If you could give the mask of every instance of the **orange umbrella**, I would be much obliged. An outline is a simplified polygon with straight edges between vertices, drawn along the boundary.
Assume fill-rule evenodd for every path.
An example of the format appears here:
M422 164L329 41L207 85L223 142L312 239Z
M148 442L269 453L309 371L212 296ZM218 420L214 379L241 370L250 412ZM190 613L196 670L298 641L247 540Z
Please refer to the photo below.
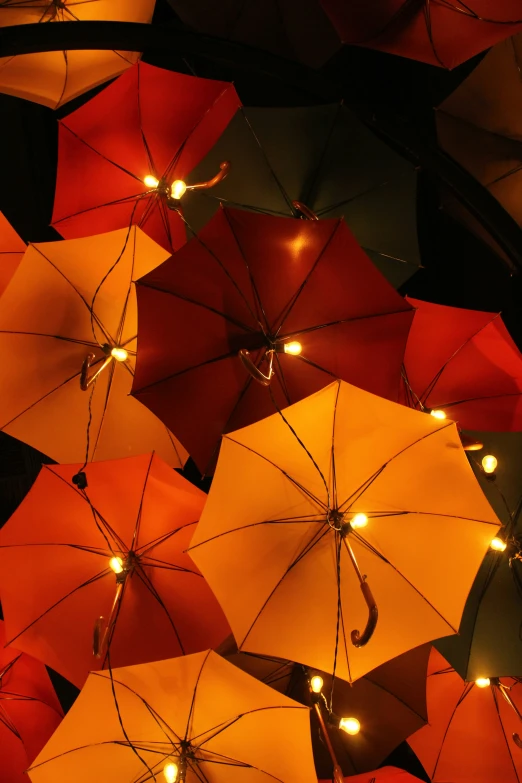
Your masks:
M237 669L214 652L209 651L179 658L114 670L111 677L108 672L92 672L73 707L28 772L32 783L90 783L94 780L109 779L113 783L156 781L199 783L316 783L310 742L308 709L277 692Z
M219 460L209 497L189 551L215 593L229 620L239 649L298 661L352 681L409 649L458 629L466 598L484 554L500 523L483 495L462 448L455 423L431 417L376 396L338 380L326 388L264 420L223 436Z
M136 301L133 280L163 262L168 254L135 226L106 234L75 240L30 245L11 283L0 301L0 429L30 445L59 462L72 462L90 459L110 459L155 450L171 465L181 468L187 454L161 422L135 399L129 396L134 371L137 327Z
M69 50L65 51L17 55L0 59L0 91L56 108L96 86L120 74L136 62L141 57L139 53L110 50ZM37 23L87 21L113 21L147 23L151 21L156 0L52 0L3 0L0 4L0 27Z
M220 643L230 630L217 603L186 551L207 496L153 454L89 465L85 470L89 488L81 491L72 482L79 465L44 466L30 492L0 533L0 587L9 643L43 661L81 687L89 671L109 664L128 665L200 650ZM93 625L100 616L95 642L99 656L93 658Z
M522 741L517 732L521 732L522 684L517 678L482 678L473 683L465 683L434 648L429 661L427 688L429 724L421 729L408 740L433 783L519 783L522 777Z
M41 750L61 721L63 713L47 673L43 664L29 656L16 650L4 648L5 638L4 623L0 620L0 778L3 783L27 783L26 769Z
M26 244L19 236L2 213L0 211L0 295L2 294L18 266L26 249Z

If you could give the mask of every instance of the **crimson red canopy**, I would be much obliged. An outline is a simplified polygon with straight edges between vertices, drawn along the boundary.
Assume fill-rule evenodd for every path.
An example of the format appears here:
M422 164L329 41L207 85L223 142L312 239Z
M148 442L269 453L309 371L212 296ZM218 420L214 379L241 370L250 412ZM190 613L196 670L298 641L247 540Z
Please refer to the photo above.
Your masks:
M342 220L303 221L222 208L199 234L170 259L138 282L139 349L132 393L174 431L203 472L215 456L221 434L249 424L275 412L275 405L282 407L299 400L327 385L334 378L341 378L389 399L398 400L401 366L413 310L374 267ZM237 355L241 349L247 349L253 362L267 375L268 365L266 350L275 349L273 366L275 374L269 387L263 387L250 377ZM284 343L301 342L301 356L284 353Z
M184 244L186 237L184 224L178 212L168 207L165 195L144 183L144 178L151 175L168 186L175 180L184 180L215 143L241 104L232 84L174 73L140 62L117 79L108 87L59 123L59 155L53 225L65 238L76 238L137 224L153 239L169 250Z
M321 0L323 6L337 30L344 43L364 46L450 69L455 67L500 41L522 30L522 6L519 0L467 0L463 2L455 0L353 0Z

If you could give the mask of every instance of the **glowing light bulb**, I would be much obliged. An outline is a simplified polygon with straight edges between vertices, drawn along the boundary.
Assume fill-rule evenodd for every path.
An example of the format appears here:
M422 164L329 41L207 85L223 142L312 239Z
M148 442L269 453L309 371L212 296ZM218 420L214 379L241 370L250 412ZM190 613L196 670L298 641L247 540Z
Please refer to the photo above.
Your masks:
M179 200L185 193L187 189L187 186L185 182L181 180L177 180L172 183L171 188L171 197L174 199Z
M157 188L159 184L159 180L155 177L154 176L149 174L145 176L143 181L146 186L150 188Z
M483 469L486 474L493 474L498 464L496 457L492 455L485 455L482 460L482 465Z
M109 564L111 569L112 569L115 574L119 574L122 573L123 569L123 560L119 557L112 557Z
M302 351L302 346L300 342L296 341L292 341L284 344L284 352L293 356L299 355Z
M502 552L506 550L507 545L505 541L498 537L494 537L490 543L490 548L494 550L495 551Z
M178 764L171 762L165 764L163 769L163 773L167 783L173 783L177 780L178 774Z
M475 684L480 688L484 688L490 685L490 679L488 678L481 678L483 677L476 679Z
M363 513L357 513L350 521L350 525L353 529L357 529L365 527L368 523L368 517Z
M114 347L111 351L111 356L120 362L126 361L128 357L128 352L124 348L118 347Z
M350 735L355 735L359 733L361 726L360 722L355 718L349 717L351 718L341 718L339 724L339 728L344 731Z
M323 687L323 678L318 675L311 677L310 686L313 693L320 693Z
M433 417L440 420L446 419L446 413L442 410L438 409L434 409L430 411L430 412Z

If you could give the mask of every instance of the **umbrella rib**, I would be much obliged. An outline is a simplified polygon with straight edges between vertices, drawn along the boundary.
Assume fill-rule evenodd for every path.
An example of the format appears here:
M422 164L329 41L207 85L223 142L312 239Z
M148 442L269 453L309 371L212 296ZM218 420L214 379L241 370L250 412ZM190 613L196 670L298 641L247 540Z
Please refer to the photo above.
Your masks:
M511 751L511 747L506 734L502 720L500 715L500 711L497 699L497 694L493 687L490 687L491 693L493 699L498 719L502 732L503 737L506 745L513 768L516 778L520 783L520 777Z
M161 596L157 590L143 567L138 567L135 572L138 577L156 600L165 613L168 620L173 630L180 648L182 655L186 654L184 646L178 631L169 611Z
M335 442L336 420L338 403L340 392L340 383L338 383L333 412L332 433L331 456L332 472L333 490L334 508L337 508L338 503L337 482L335 452Z
M91 461L94 459L105 421L105 417L108 409L109 401L115 372L116 372L116 362L111 362L107 375L107 385L104 397L104 400L98 427L92 450ZM89 433L90 421L87 426L86 437L86 462L88 461L89 439ZM95 383L92 388L94 394Z
M75 344L83 345L87 347L98 348L100 344L85 340L84 340L45 333L32 332L15 330L0 330L0 334L31 336L45 337Z
M360 198L379 190L393 183L406 178L406 173L389 180L384 180L373 186L339 202L328 206L316 211L317 217L322 217L330 212L353 202Z
M61 223L70 219L102 208L124 204L128 202L133 202L150 196L152 192L149 191L125 197L86 208L82 209L58 219L53 219L53 225L56 226Z
M278 371L275 375L277 380L278 380L284 395L286 399L287 405L291 405L291 400L282 366L279 355L276 351L273 355L274 355L277 366ZM277 411L279 411L279 407L277 406L273 392L272 385L269 385L268 389L274 405Z
M423 12L426 29L428 37L434 56L441 67L446 69L446 66L439 56L436 48L434 39L433 35L432 26L430 6L430 0L424 0Z
M426 716L418 712L409 703L392 691L390 690L380 683L370 678L371 671L370 673L366 674L365 677L373 686L386 693L399 702L420 719L422 720L425 725L428 722Z
M152 171L159 179L161 178L158 174L152 155L151 151L144 132L142 118L141 98L140 83L141 70L138 66L137 73L137 89L136 93L138 112L138 123L144 149Z
M458 708L466 697L472 690L473 686L468 683L465 683L465 687L454 708L451 714L445 731L442 740L439 751L437 755L432 775L430 777L434 776L441 757L445 741ZM450 668L439 673L449 673L454 670Z
M202 752L210 752L224 761L205 758L200 758L199 761L205 763L215 764L249 769L253 769L268 776L274 780L279 781L279 783L284 783L281 779L270 773L250 763L241 761L233 758L225 756L214 751L209 751L205 750Z
M465 404L471 402L483 400L494 399L499 399L520 396L522 393L522 391L518 391L516 392L510 392L502 394L494 395L487 395L460 400L454 401L455 402L444 403L444 407L455 406Z
M201 750L203 745L209 742L243 718L249 715L260 712L264 712L272 710L309 710L302 705L276 705L274 706L267 706L255 708L246 711L224 721L211 728L204 731L197 735L191 736L191 743L203 737L207 734L211 734L195 746L197 750ZM215 751L203 749L203 752L213 752Z
M308 524L315 522L322 525L326 524L324 516L317 519L308 519L305 517L286 518L271 520L265 520L258 522L250 523L246 525L219 533L203 541L188 547L187 552L189 552L201 546L212 542L220 538L237 532L241 532L247 529L257 527L262 525L277 524L299 523Z
M67 51L63 49L62 53L64 58L64 63L65 67L64 76L63 86L57 103L57 108L61 106L66 90L68 81L69 71L68 58Z
M335 129L342 111L342 102L339 102L336 109L335 115L332 120L330 127L324 137L324 144L321 153L320 152L318 163L309 185L308 191L300 198L307 206L311 207L316 200L312 196L316 188L320 173L324 163L329 145L331 144Z
M192 371L199 369L202 367L222 361L226 359L235 358L237 353L231 351L230 353L215 357L204 361L192 366L168 375L134 390L133 395L136 396L154 387Z
M120 322L117 328L115 340L117 345L121 345L121 342L127 314L130 296L132 291L136 253L136 230L133 233L133 243L131 265L128 286L125 299L121 313Z
M190 725L193 714L197 692L202 675L203 669L207 661L211 651L209 650L205 655L198 673L196 680L188 713L186 727L185 732L184 739L186 742L188 738Z
M3 430L41 402L50 396L55 392L64 387L66 384L75 379L79 376L80 372L73 375L62 382L57 386L32 403L23 410L18 413L10 420L1 425L0 430Z
M385 312L372 313L365 315L357 316L316 325L292 332L286 334L281 337L281 339L287 339L290 337L302 335L325 328L341 324L356 322L377 318L381 318L408 313L407 309L402 309ZM302 358L300 355L296 358Z
M235 201L211 194L203 190L194 192L198 195L198 198L203 198L228 206L236 208L244 208L250 211L260 214L282 217L287 217L291 216L286 212L258 207L257 206ZM193 230L191 230L193 234L197 233Z
M168 533L159 536L140 547L135 547L135 552L141 556L146 554L153 548L179 532L184 530L189 527L197 524L197 521L193 521L168 532Z
M155 453L152 451L149 461L146 472L142 490L135 524L132 539L130 550L134 551L138 538L140 529L144 498Z
M71 133L76 139L102 158L106 161L113 165L124 173L143 184L140 178L136 175L124 167L112 160L102 153L93 147L70 128L65 122L65 120L60 120L60 125Z

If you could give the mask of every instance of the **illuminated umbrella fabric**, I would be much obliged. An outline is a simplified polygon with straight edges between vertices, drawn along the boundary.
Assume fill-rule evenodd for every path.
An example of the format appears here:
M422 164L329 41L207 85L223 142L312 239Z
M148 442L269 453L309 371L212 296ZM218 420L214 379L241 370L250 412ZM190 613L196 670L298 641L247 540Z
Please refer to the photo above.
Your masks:
M210 651L174 659L113 670L111 678L108 672L95 672L90 675L84 688L62 724L31 767L29 774L32 783L65 783L73 779L78 783L91 783L103 770L110 771L111 783L127 783L131 780L165 780L162 771L166 764L177 764L179 773L183 765L187 783L204 780L210 783L257 783L270 779L284 783L316 783L309 733L309 710L235 668L214 652Z
M480 687L474 683L465 683L437 651L432 650L427 681L427 692L429 723L415 734L408 741L433 783L445 783L450 780L454 783L518 783L522 775L522 748L517 747L512 738L513 733L521 732L521 722L516 713L516 709L522 708L522 684L511 678L503 678ZM513 701L515 709L511 707L503 696L503 692Z
M4 623L0 620L0 772L2 783L23 783L28 780L25 771L44 746L62 719L63 713L44 665L29 656L14 649L5 649Z
M179 212L179 202L173 202L168 195L173 182L185 179L217 140L240 105L236 91L230 83L192 77L139 63L90 101L59 122L59 151L56 192L52 224L66 239L125 227L132 223L139 225L152 238L171 252L186 241L185 226ZM145 184L145 178L154 178L158 187L150 184ZM220 172L219 165L213 176Z
M170 4L183 22L199 32L234 41L265 50L288 59L297 60L313 67L319 67L339 49L340 41L318 0L264 0L263 4L254 0L224 0L217 5L211 0L169 0Z
M358 245L342 220L301 221L222 208L199 234L154 273L142 278L137 285L141 344L132 394L151 409L180 439L202 472L212 470L222 433L249 424L319 389L334 378L342 377L383 396L397 399L400 382L400 366L413 311L379 273ZM267 377L271 360L274 374L268 389L248 374L238 355L240 351ZM300 356L285 353L285 343L293 350L297 341L303 350Z
M232 163L227 178L210 190L188 192L182 199L184 215L192 231L199 231L216 211L220 202L270 214L294 216L301 214L291 203L297 201L305 205L320 218L344 217L359 243L386 277L397 287L406 281L420 266L416 224L416 172L413 166L383 143L342 104L297 108L244 108L239 110L224 133L193 173L195 180L205 180L213 176L222 160Z
M140 53L112 50L69 50L17 55L0 59L0 91L56 108L96 86L117 76L134 64L140 58ZM110 21L150 23L156 0L134 0L127 2L119 0L30 0L3 0L0 6L0 27L15 25L56 22Z
M466 4L454 0L413 0L381 0L377 7L362 0L356 0L348 3L343 0L320 0L344 43L371 48L449 69L453 68L522 29L522 12L518 0L506 0L500 4L492 0L467 0Z
M441 629L456 632L468 593L479 566L499 523L472 474L453 422L441 422L338 381L323 390L269 418L223 437L221 452L209 497L189 551L224 609L240 650L297 661L352 681L407 650L440 636ZM372 594L379 609L374 637L370 638L376 617Z
M133 228L78 240L30 245L0 304L0 429L32 446L58 462L73 462L88 459L108 459L138 454L153 449L173 467L182 467L187 455L175 439L157 419L129 395L134 369L137 327L134 279L164 261L168 254L137 228ZM80 382L85 359L92 356L92 375L107 361L108 365L86 392L81 389ZM128 354L123 362L110 357L112 347L123 348Z
M419 783L419 779L410 774L404 770L393 767L386 766L368 773L346 777L346 783ZM326 780L319 782L326 783Z
M487 430L522 430L522 357L499 314L450 307L407 298L411 305L417 309L409 335L404 362L404 402L420 410L441 409L464 428Z
M151 454L121 460L90 464L85 470L89 486L82 492L72 481L80 465L44 466L31 491L0 533L0 586L9 642L39 658L81 688L90 670L108 665L107 645L100 639L100 658L93 657L93 626L98 617L104 617L99 636L106 634L111 666L128 665L197 651L220 643L230 630L213 595L186 552L206 496L158 458ZM121 559L123 571L116 574L110 561L115 557Z
M522 159L522 82L520 78L520 70L522 63L522 36L518 35L494 47L471 74L440 106L436 116L439 142L443 148L488 189L517 222L522 226L522 209L519 195L520 191Z
M329 737L334 747L336 758L344 774L353 774L374 768L379 764L405 739L427 722L425 684L430 645L423 645L383 665L351 685L339 680L335 682L333 697L333 713L329 719ZM268 685L304 704L311 705L309 678L319 675L323 681L323 692L329 704L332 678L324 672L308 671L298 664L271 658L238 652L225 655L227 660ZM311 717L312 743L317 777L331 777L332 765L322 737L318 720L312 710ZM341 717L352 717L360 722L360 732L352 736L337 728Z
M26 249L26 244L19 236L2 213L0 213L0 295L2 294L18 266Z
M479 677L522 676L522 560L522 532L520 515L522 510L522 485L520 479L520 466L522 462L522 435L518 433L490 433L473 431L466 433L484 444L483 451L467 454L484 492L503 524L499 537L507 546L503 551L489 549L469 596L458 635L437 641L435 645L465 681L474 681ZM496 457L498 464L492 473L486 474L481 462L488 454Z

